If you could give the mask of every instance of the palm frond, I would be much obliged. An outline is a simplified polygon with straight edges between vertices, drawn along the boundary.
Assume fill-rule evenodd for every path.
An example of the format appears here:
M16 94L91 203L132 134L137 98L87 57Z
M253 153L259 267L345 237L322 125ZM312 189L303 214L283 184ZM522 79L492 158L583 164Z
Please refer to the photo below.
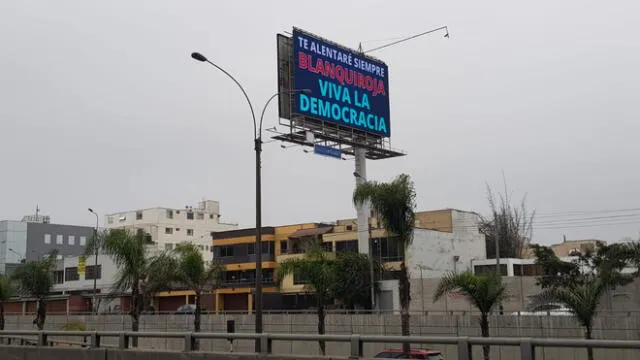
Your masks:
M496 305L505 299L508 295L507 289L496 275L476 275L470 272L459 274L448 273L444 276L439 283L434 294L434 302L438 300L442 297L453 292L459 292L483 314L490 313Z

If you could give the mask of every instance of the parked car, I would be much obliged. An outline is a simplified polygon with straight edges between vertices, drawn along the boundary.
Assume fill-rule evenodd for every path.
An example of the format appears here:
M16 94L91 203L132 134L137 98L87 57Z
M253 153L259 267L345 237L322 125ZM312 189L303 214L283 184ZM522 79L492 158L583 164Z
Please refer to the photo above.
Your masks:
M194 314L197 307L193 304L186 304L181 306L176 310L175 314ZM205 307L201 308L201 313L207 315L208 311Z
M570 310L563 305L559 304L552 303L538 307L538 309L534 311L529 311L513 312L512 315L529 316L571 316L572 314Z
M375 358L382 358L405 359L411 359L434 360L444 360L444 358L439 350L427 349L411 349L409 354L405 354L401 349L389 349L381 352L376 355Z

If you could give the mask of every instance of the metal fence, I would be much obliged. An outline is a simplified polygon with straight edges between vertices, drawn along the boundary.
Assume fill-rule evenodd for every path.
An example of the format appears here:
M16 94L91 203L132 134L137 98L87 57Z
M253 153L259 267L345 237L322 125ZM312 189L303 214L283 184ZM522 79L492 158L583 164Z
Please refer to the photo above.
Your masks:
M9 344L16 344L14 339L18 338L21 345L27 345L29 341L25 341L25 337L35 337L35 341L30 342L34 345L42 347L57 344L51 338L74 336L88 338L89 342L80 344L93 348L100 348L102 338L118 338L118 348L123 351L129 348L130 340L141 338L179 339L183 341L182 352L186 353L193 352L196 347L197 340L211 339L228 340L251 340L259 342L261 355L269 355L274 341L289 341L293 342L310 341L324 341L328 343L347 343L349 347L349 354L342 354L351 358L363 358L363 344L372 343L380 343L443 344L457 346L457 360L472 360L472 347L482 345L515 347L519 349L520 360L534 360L536 349L548 347L561 348L640 350L640 341L604 340L552 339L526 338L492 338L470 337L423 337L340 335L308 335L256 333L203 333L181 332L97 332L75 331L0 331L0 338L7 339Z

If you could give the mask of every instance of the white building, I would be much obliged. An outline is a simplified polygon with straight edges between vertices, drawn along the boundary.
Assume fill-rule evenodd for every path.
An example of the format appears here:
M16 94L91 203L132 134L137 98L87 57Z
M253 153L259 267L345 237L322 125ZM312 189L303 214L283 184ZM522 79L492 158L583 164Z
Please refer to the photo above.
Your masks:
M410 279L439 278L450 272L460 273L472 270L472 261L486 258L486 245L485 236L479 230L480 217L476 213L452 209L444 210L444 220L437 219L438 225L433 229L429 229L429 223L421 224L419 217L417 222L412 243L407 250L406 259Z
M110 229L120 228L141 229L147 234L156 245L157 250L173 249L178 244L184 242L191 242L199 246L202 251L205 261L212 261L211 245L212 241L210 233L237 229L238 225L220 222L220 207L218 201L204 200L199 203L197 207L186 206L180 209L160 207L127 211L109 214L105 216L105 228Z

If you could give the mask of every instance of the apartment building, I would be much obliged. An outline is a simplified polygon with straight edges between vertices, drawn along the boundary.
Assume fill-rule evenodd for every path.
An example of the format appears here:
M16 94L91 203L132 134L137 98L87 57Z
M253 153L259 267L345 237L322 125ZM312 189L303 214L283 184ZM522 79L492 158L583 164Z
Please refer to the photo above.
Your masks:
M120 228L125 228L144 231L154 244L157 250L171 250L178 244L184 242L191 242L199 246L206 261L211 261L212 257L211 246L211 233L237 229L237 224L221 222L220 206L218 201L205 200L198 203L197 207L187 206L180 208L173 208L159 207L125 211L105 215L105 228L109 229Z

